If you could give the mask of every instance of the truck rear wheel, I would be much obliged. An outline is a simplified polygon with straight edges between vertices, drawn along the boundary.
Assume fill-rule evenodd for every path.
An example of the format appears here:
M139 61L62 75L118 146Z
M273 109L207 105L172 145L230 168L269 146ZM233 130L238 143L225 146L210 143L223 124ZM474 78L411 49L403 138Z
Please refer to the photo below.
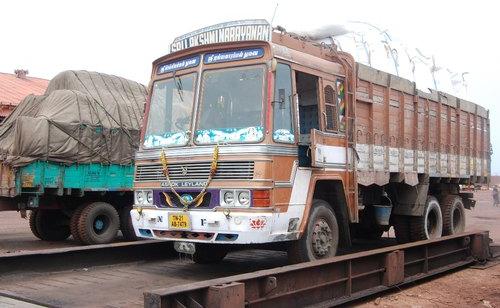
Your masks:
M81 244L82 240L80 236L78 227L79 221L79 219L83 210L88 204L83 204L79 206L73 211L73 212L70 219L70 228L71 234L73 238L76 242Z
M337 220L334 212L330 205L325 200L316 199L312 201L312 206L305 232L299 240L292 242L288 250L288 258L290 263L296 263L305 262L322 259L335 256L337 251L339 240L339 230Z
M40 239L41 239L40 235L37 229L36 228L36 220L37 210L31 210L29 217L29 226L31 231L34 236Z
M227 249L218 245L196 244L196 248L195 252L192 257L194 262L198 264L208 264L221 262L227 254Z
M443 224L443 220L441 210L439 203L435 197L429 196L426 202L424 212L422 216L414 217L410 217L410 236L412 241L426 240L429 239L438 238L442 236Z
M78 234L83 243L91 245L94 244L103 244L111 242L116 236L119 226L119 215L115 208L110 204L103 202L95 202L87 205L83 209L78 220Z
M70 230L67 216L63 212L59 210L37 210L34 219L34 223L35 229L38 234L40 239L47 241L61 241L67 239L70 235Z
M135 233L132 222L132 217L131 219L130 212L133 206L129 205L125 206L120 209L120 229L122 233L124 238L128 241L134 241L138 240L138 238Z
M458 196L454 195L447 195L443 200L441 207L443 219L443 235L450 235L459 233L464 232L465 228L465 210L462 199Z

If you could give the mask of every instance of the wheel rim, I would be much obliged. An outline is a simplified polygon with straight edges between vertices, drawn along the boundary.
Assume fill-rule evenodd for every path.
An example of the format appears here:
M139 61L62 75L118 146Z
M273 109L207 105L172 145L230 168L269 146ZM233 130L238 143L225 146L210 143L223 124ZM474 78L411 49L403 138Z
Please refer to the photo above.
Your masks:
M436 234L438 227L438 216L435 210L434 209L430 211L427 218L427 230L428 236L429 238L433 238L436 236L435 232Z
M312 248L315 258L322 258L326 256L330 253L332 247L333 237L332 231L329 225L325 219L321 218L315 222L311 240Z
M96 234L101 234L105 232L108 228L110 224L109 218L107 216L103 215L99 215L94 219L93 224L93 229Z
M452 221L453 225L452 225L454 234L456 232L461 232L462 216L462 215L461 211L457 208L456 207L453 211L452 216Z

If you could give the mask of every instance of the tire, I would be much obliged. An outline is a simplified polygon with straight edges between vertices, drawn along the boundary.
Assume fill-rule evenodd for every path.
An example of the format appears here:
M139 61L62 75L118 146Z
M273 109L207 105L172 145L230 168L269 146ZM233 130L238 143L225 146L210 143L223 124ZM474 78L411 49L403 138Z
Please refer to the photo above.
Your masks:
M103 244L111 242L115 237L119 228L119 215L115 208L110 204L103 202L94 202L84 207L78 220L78 233L80 238L84 244L92 245L93 244Z
M222 261L227 254L227 249L219 245L196 244L196 248L195 252L192 257L194 262L198 264L209 264L218 263Z
M443 235L450 235L464 232L466 220L465 211L464 205L461 197L454 195L447 195L443 200L441 207L443 219Z
M38 210L35 215L34 222L35 229L38 234L40 239L47 241L61 241L67 239L70 235L70 230L67 216L63 212L59 210Z
M83 242L80 236L79 231L79 219L83 210L88 204L84 204L77 207L72 214L70 220L70 228L71 234L73 238L77 243L82 244Z
M410 218L411 217L398 215L393 217L393 225L396 238L397 242L401 244L407 243L411 241L410 234Z
M296 263L305 262L332 257L336 255L339 241L339 230L337 220L334 212L330 205L324 200L315 199L312 203L311 212L308 219L306 230L300 239L292 242L287 252L290 263Z
M127 205L129 206L125 206L120 209L120 229L122 233L125 240L130 241L137 241L138 239L133 227L132 220L131 215L130 217L130 212L132 208L132 205Z
M423 215L418 217L410 217L410 237L412 241L426 240L428 239L439 238L442 236L443 222L441 210L439 203L435 197L429 196L427 199Z
M29 226L31 231L34 236L40 239L41 239L40 235L36 227L36 222L37 210L31 210L29 217Z

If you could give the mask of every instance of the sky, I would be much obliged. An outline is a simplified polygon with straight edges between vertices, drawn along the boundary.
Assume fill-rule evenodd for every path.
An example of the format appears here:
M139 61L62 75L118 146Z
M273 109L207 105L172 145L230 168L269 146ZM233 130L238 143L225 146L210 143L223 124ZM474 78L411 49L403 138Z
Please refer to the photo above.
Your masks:
M273 26L279 25L290 31L309 31L332 24L352 27L353 21L369 23L389 32L394 43L414 51L416 47L427 56L434 55L442 77L438 82L438 88L479 104L490 110L491 138L493 149L492 174L500 175L500 91L496 90L500 83L500 52L497 32L500 27L499 11L495 1L382 1L355 1L317 1L313 0L301 1L290 0L250 1L184 1L71 0L2 0L0 4L0 72L11 72L19 68L28 69L30 76L50 79L62 70L91 70L125 77L145 84L149 82L152 61L169 52L169 45L175 37L202 27L232 20L262 18L272 21ZM467 72L466 79L467 88L451 89L446 69L459 73ZM373 53L380 58L376 61L379 69L391 69L390 60L384 52L381 42L372 44ZM417 86L422 89L434 85L430 74L422 67L417 69ZM357 60L366 62L365 55L359 48L351 51ZM399 57L402 62L406 56L400 52Z

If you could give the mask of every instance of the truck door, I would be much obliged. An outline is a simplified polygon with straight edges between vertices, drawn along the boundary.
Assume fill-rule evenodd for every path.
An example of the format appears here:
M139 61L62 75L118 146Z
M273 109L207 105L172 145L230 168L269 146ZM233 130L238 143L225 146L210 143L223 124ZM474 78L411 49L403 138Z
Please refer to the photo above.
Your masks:
M352 151L348 149L348 145L346 137L346 124L345 111L346 101L344 87L344 80L339 78L335 80L320 79L320 97L319 101L320 123L320 130L316 129L311 129L310 141L311 161L311 166L315 167L344 170L348 169L348 165L352 160L348 157Z

